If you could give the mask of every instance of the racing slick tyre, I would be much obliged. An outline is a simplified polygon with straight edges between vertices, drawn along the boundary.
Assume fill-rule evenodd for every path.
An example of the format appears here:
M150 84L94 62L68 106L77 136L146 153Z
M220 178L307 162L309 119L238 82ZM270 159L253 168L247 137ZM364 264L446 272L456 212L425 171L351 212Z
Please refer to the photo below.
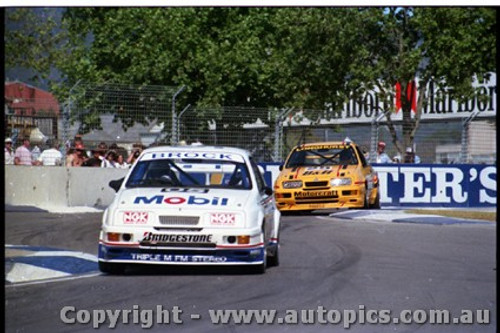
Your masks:
M267 266L267 260L266 249L264 250L263 263L257 265L253 267L252 268L252 273L257 274L263 274L266 272Z
M99 261L98 264L99 270L104 273L111 274L123 274L125 271L126 266L123 264L111 263L103 262Z
M369 193L368 188L369 187L365 186L365 191L364 198L363 209L368 209L370 208L369 199Z
M279 244L276 244L273 250L273 254L267 258L268 265L271 267L275 267L279 266Z
M380 193L377 192L377 195L374 203L371 205L370 206L371 209L379 209L381 208L380 201Z

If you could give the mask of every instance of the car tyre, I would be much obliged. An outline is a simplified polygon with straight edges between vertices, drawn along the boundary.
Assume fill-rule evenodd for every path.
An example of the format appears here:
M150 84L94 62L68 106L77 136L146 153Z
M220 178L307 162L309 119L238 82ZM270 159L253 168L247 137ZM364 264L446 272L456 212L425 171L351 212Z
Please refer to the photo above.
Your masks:
M103 262L99 261L98 264L99 270L104 273L115 275L122 274L125 272L125 268L126 268L124 264L111 263Z
M369 193L368 188L369 187L365 186L365 191L364 198L363 209L368 209L370 208L369 199Z
M255 266L253 270L253 273L256 274L263 274L266 272L267 266L267 256L268 255L264 254L263 259L263 263L260 264Z
M374 205L370 205L370 208L375 209L379 209L381 208L380 201L380 194L377 190L377 195L374 203L372 204Z
M279 243L277 243L274 248L273 255L269 257L268 257L267 261L269 266L271 267L275 267L279 266Z
M264 274L266 271L268 264L268 245L264 245L263 252L263 261L262 263L252 267L252 272L255 274Z

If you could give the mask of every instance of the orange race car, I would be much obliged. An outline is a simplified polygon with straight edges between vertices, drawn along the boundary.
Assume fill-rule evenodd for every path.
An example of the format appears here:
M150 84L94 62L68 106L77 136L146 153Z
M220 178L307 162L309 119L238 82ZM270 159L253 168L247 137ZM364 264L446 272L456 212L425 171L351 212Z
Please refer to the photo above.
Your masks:
M378 189L378 177L373 168L369 165L358 146L349 140L341 142L325 142L302 144L292 149L284 164L280 166L280 173L274 184L274 190L277 208L282 212L293 211L307 211L320 209L341 208L380 208L380 195Z

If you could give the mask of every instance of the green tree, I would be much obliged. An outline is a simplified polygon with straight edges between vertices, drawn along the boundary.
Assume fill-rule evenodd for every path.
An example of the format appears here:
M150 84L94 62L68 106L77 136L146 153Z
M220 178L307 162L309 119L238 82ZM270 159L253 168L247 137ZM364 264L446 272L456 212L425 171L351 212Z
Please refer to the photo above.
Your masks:
M5 55L5 70L10 73L20 70L29 71L31 75L30 80L35 83L45 85L49 83L51 79L51 75L56 69L58 60L60 56L60 48L65 38L64 31L60 30L59 12L57 8L13 8L5 8L5 31L4 35Z
M401 85L401 97L403 118L402 129L402 137L398 137L391 117L394 107L393 103L386 103L386 108L380 111L388 112L386 119L394 144L400 153L404 152L405 147L411 147L420 121L423 109L428 102L428 86L431 81L448 92L452 98L462 101L472 98L476 92L472 85L475 76L481 80L496 68L496 14L493 9L481 8L370 8L360 11L358 24L361 33L357 38L359 48L350 67L351 75L347 83L348 90L362 92L377 87L382 100L389 101L393 100L395 91L394 86L398 81ZM412 118L410 90L405 88L414 80L418 80L418 97L416 113Z
M59 27L55 29L56 20L32 24L34 11L29 9L14 9L7 13L7 20L25 26L16 30L6 28L6 67L20 65L33 68L45 78L53 65L62 73L62 79L51 87L62 101L76 82L138 84L177 87L186 86L186 91L179 96L180 105L190 103L198 109L223 110L223 106L258 107L292 107L308 111L306 116L313 120L329 116L327 109L340 110L345 102L362 96L365 91L377 89L385 105L380 111L394 111L394 85L398 82L402 85L403 137L398 137L391 116L391 112L387 112L387 123L395 145L400 152L412 144L428 94L426 90L431 81L448 91L454 99L467 100L476 93L471 85L473 78L483 79L496 68L496 11L488 8L434 8L416 7L380 8L295 8L221 7L209 8L65 8ZM416 114L412 115L406 87L413 79L418 79L418 100ZM126 120L127 127L140 120L138 115Z

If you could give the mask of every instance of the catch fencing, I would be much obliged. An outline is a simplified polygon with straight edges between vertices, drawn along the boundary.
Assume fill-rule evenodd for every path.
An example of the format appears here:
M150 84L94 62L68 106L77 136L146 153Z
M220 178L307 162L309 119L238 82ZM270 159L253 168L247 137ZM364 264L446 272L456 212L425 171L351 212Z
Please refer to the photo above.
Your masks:
M476 118L472 120L456 119L425 121L420 123L412 147L416 155L420 157L421 163L444 164L496 164L496 123L495 119ZM360 145L373 164L375 160L377 143L381 141L386 144L385 151L394 162L403 161L405 151L399 151L388 128L384 122L376 124L346 124L335 126L323 126L319 125L313 126L289 127L284 129L284 151L288 151L296 145L301 143L331 141L341 141L348 138ZM402 124L395 124L395 130L398 138L402 138Z
M16 146L21 144L20 138L35 133L40 140L31 142L41 146L48 139L53 139L66 144L62 146L63 154L70 147L75 136L80 135L88 151L103 141L108 145L116 144L130 153L133 143L140 143L144 146L196 144L232 146L249 150L258 162L281 162L296 144L323 141L342 141L347 137L362 146L373 163L377 144L380 140L386 143L386 152L392 159L405 153L397 150L384 118L377 114L364 123L340 121L324 115L326 111L304 110L288 107L255 108L234 106L212 107L194 107L187 101L185 87L152 86L140 85L79 83L71 89L69 98L61 103L59 110L49 113L40 108L28 113L11 102L5 104L5 136L17 140ZM412 147L423 163L451 164L456 163L477 163L496 164L496 109L494 115L477 117L474 112L465 112L463 117L421 120ZM401 121L394 122L397 139L403 138ZM44 103L36 100L30 102L35 105ZM305 121L304 114L315 121Z

